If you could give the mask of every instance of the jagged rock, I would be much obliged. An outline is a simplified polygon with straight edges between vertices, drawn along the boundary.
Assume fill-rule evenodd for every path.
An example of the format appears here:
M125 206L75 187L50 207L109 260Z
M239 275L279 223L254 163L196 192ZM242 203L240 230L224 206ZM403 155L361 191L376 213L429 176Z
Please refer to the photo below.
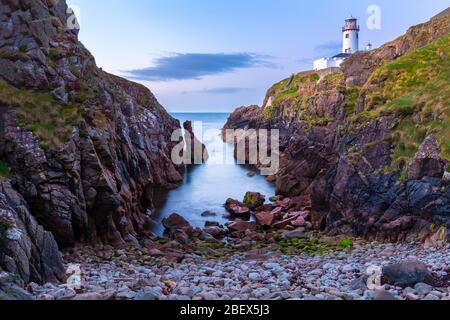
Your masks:
M180 123L169 115L146 87L109 74L97 67L94 58L78 40L78 30L65 28L68 20L66 1L38 1L18 0L2 2L0 18L1 32L5 37L0 37L1 52L12 52L17 55L17 47L24 48L15 62L2 57L0 65L0 81L6 81L5 86L27 91L27 95L44 94L57 108L72 107L77 116L65 115L55 132L45 137L38 132L32 133L27 126L19 125L20 107L9 101L1 101L0 106L0 158L10 166L12 174L12 187L23 197L30 212L44 228L52 233L61 247L69 247L78 242L122 245L139 237L146 237L151 223L147 210L153 206L153 191L159 188L173 188L181 182L181 168L171 162L171 152L176 143L171 141L171 133L180 127ZM27 114L26 119L46 113L53 118L56 110L41 110L42 106L38 104L33 114ZM43 122L39 119L30 119L30 124Z
M440 98L437 91L437 97L421 96L395 112L388 112L386 107L396 99L403 101L404 91L397 96L389 96L392 84L389 79L395 78L402 85L403 78L390 69L394 62L407 57L407 53L420 55L423 46L431 44L443 62L448 55L436 40L449 41L445 37L450 31L450 18L443 16L412 28L403 36L377 49L354 54L345 61L340 69L321 72L309 71L301 72L268 89L263 106L238 107L230 116L222 131L225 140L227 130L241 129L249 132L271 128L280 130L280 164L276 179L277 194L287 198L276 198L276 206L285 210L310 211L306 224L332 235L347 234L373 239L378 238L391 241L426 240L431 234L430 225L450 225L447 215L450 205L450 185L445 178L448 161L443 158L447 153L442 132L444 128L437 125L432 129L417 127L423 121L446 122L441 109L424 116L423 104L427 101ZM405 118L412 123L417 123L415 130L427 135L423 141L406 141ZM395 151L401 148L412 149L417 144L421 145L415 157L401 157ZM295 93L292 98L284 96L282 88L288 84ZM290 225L292 221L280 221L273 225L282 228ZM433 72L440 73L444 66L439 64ZM300 111L297 101L305 101ZM374 96L375 91L387 97ZM352 109L348 109L350 99ZM239 143L229 139L229 143ZM371 116L372 111L378 115Z
M408 170L408 178L411 180L419 180L425 177L433 177L440 178L444 175L447 164L444 160L441 159L439 155L441 150L438 144L434 135L432 135L427 137L421 145L415 157L410 164Z
M25 282L33 281L39 283L61 281L65 279L65 271L59 251L54 237L40 226L28 210L27 205L21 195L14 191L9 181L0 182L0 269L16 274Z

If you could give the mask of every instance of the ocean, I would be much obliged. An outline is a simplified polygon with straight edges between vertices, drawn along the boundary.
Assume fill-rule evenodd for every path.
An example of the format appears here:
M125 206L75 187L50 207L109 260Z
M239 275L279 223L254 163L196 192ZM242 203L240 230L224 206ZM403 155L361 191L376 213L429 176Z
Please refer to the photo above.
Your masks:
M153 215L154 225L153 232L160 235L165 231L161 223L164 218L174 213L181 215L195 227L204 227L206 221L215 221L224 224L230 220L224 217L227 213L223 206L228 198L243 200L245 193L249 191L258 192L269 197L275 195L275 186L271 183L267 182L265 177L257 175L249 178L246 174L252 169L235 163L233 156L234 150L232 145L225 144L220 137L220 130L226 122L229 114L225 113L173 113L172 116L183 122L190 119L194 124L194 131L197 136L203 131L205 138L204 142L210 155L210 159L204 164L190 167L185 174L183 184L176 189L165 192L159 195ZM209 211L216 213L215 217L202 217L202 212Z

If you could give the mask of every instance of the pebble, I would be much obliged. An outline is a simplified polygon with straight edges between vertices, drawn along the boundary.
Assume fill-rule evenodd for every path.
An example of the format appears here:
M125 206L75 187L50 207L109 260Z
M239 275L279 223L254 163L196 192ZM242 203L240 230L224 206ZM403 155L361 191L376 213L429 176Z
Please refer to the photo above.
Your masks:
M58 286L53 284L38 285L30 284L28 289L37 299L46 300L70 299L77 300L255 300L263 299L278 300L416 300L450 300L448 287L438 288L422 283L405 289L392 286L385 286L379 289L368 290L367 271L370 267L402 262L413 257L425 263L436 275L445 275L450 266L450 251L446 248L430 250L419 245L407 244L388 246L376 243L355 245L356 250L345 252L333 251L320 255L308 254L292 255L288 257L279 254L253 255L249 258L243 253L237 253L224 259L205 258L196 255L188 256L181 262L168 262L162 255L152 256L149 264L145 254L139 257L125 250L117 251L115 257L108 261L89 256L78 255L77 261L67 261L82 265L82 289L76 291L64 284ZM384 258L380 253L389 251L388 259Z

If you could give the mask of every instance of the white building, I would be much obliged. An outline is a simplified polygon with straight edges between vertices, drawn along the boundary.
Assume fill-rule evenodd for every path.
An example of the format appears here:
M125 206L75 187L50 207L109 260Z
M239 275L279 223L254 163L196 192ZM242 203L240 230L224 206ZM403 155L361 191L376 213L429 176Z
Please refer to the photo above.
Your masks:
M359 35L360 27L356 18L351 17L348 19L346 19L344 27L342 28L343 38L343 46L342 53L336 55L330 58L322 58L315 61L313 66L314 70L320 70L335 67L340 67L343 61L356 52L359 51Z

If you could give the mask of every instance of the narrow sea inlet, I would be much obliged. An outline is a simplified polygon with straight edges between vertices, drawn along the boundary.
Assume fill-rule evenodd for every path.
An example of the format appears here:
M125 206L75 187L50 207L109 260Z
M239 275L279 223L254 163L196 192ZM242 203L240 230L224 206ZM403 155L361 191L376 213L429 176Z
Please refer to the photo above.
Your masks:
M228 161L233 159L233 146L225 144L220 137L220 130L226 122L229 115L228 113L176 113L171 114L182 123L187 120L200 124L205 137L204 142L208 150L210 157L206 164L190 167L185 174L183 184L176 189L158 194L156 208L153 214L154 226L152 231L160 235L165 231L161 221L173 213L177 213L184 217L195 227L204 227L206 221L216 221L223 224L229 221L225 216L227 213L224 207L225 201L229 198L242 200L247 191L263 193L267 198L275 195L275 186L271 183L267 182L265 177L259 175L257 171L255 177L248 177L249 168L238 164L234 161ZM215 216L201 216L206 210L215 214ZM201 138L198 126L194 126L196 137Z

